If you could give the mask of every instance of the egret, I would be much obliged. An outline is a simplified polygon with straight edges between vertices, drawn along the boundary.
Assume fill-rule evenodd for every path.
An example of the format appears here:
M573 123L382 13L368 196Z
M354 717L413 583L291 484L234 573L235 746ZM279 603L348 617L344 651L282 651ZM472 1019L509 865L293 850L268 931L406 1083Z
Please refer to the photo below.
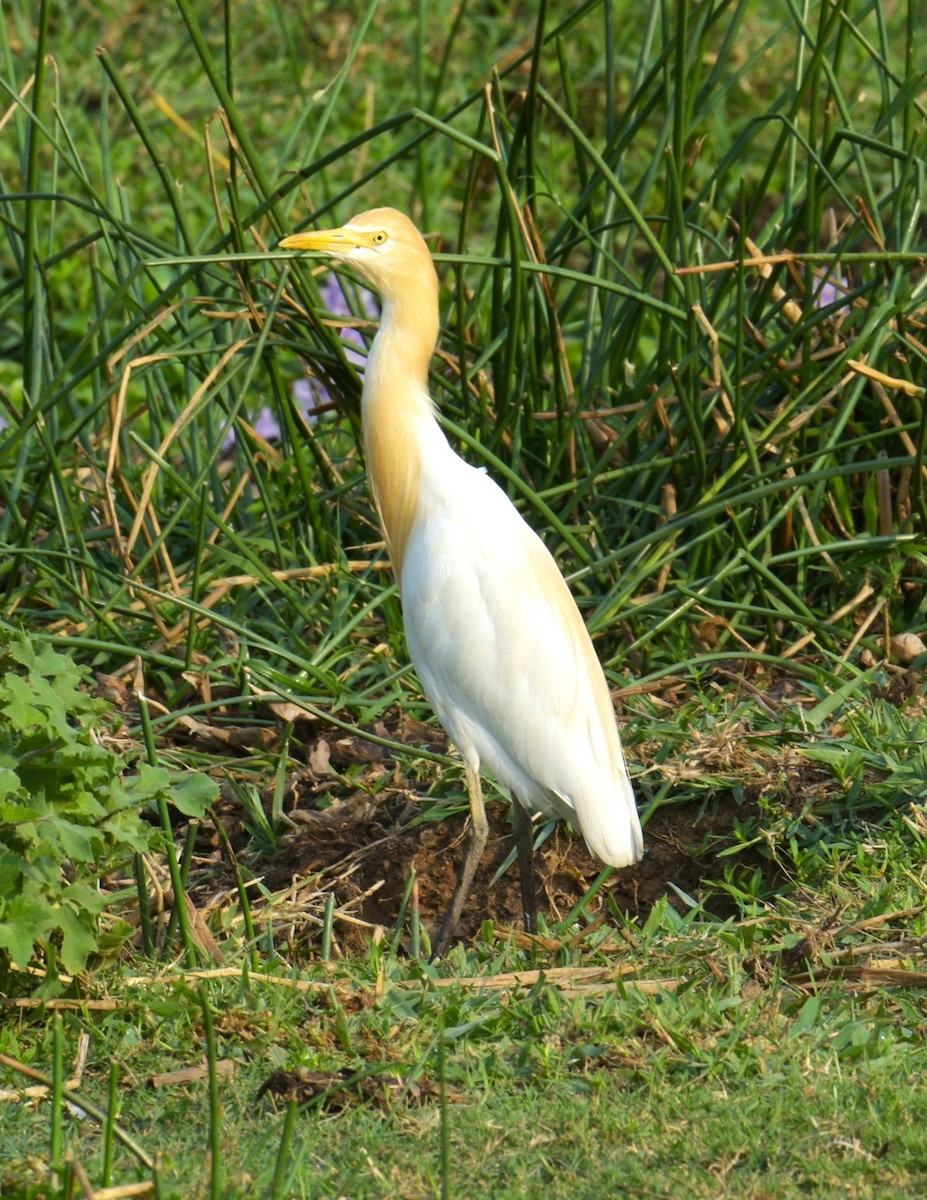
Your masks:
M429 702L464 762L471 819L468 844L448 910L432 945L432 957L440 957L454 934L489 834L479 774L485 766L513 793L523 810L515 823L526 927L534 928L532 816L564 818L580 831L592 853L618 868L637 862L644 850L641 828L606 680L578 607L549 550L486 471L468 464L452 449L440 427L428 388L428 372L439 334L438 278L429 249L413 222L394 209L380 208L359 214L341 228L297 233L280 240L281 249L321 253L352 271L381 297L381 320L367 358L362 391L362 424L368 479L399 589L410 658Z

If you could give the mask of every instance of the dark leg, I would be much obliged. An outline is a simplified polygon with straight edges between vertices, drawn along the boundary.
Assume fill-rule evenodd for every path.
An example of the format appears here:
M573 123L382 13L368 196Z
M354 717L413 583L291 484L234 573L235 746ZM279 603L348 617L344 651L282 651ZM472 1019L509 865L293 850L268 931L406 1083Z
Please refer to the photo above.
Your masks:
M534 824L528 812L516 802L514 832L518 861L525 933L535 933L537 928L536 876L534 864L534 849L533 842Z
M474 876L483 854L488 836L488 828L481 788L479 773L467 767L467 784L471 818L471 825L467 849L458 877L452 899L439 930L432 944L431 960L435 960L443 955L455 931L468 896Z

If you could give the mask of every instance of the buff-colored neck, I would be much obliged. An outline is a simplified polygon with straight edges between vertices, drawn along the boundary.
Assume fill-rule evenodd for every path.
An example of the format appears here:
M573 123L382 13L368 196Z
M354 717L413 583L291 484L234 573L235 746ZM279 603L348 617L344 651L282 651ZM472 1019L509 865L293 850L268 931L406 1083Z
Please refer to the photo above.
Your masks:
M401 583L403 557L419 508L421 474L427 445L439 432L427 386L428 371L438 334L437 295L429 289L416 295L405 294L396 301L385 296L380 329L371 348L366 367L363 394L363 426L369 485L378 510L397 582Z

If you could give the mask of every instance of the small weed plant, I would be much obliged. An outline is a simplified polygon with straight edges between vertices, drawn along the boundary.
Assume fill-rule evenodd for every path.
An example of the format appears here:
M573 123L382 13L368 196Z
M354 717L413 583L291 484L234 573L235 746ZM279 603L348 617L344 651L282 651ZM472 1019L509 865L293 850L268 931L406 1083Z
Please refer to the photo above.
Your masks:
M88 673L65 654L22 637L0 644L0 969L5 958L21 970L29 966L37 953L52 969L58 959L67 973L82 971L91 956L114 952L133 929L109 909L123 896L113 884L131 866L134 856L159 849L162 829L142 814L156 813L158 800L170 800L188 816L201 815L215 794L215 785L207 778L143 763L132 765L105 744L107 704L90 696Z

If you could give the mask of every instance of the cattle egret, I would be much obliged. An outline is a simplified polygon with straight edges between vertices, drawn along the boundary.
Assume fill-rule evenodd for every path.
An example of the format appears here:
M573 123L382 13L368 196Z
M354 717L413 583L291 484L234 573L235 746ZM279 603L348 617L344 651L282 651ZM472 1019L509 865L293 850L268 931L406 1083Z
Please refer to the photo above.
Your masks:
M471 818L468 845L452 900L432 946L433 958L442 955L455 930L489 834L479 777L483 766L511 789L526 815L564 818L581 832L590 850L606 863L620 868L638 861L643 849L642 832L605 677L572 594L548 549L485 470L467 464L451 447L439 425L428 389L428 371L439 333L438 279L428 247L411 220L394 209L380 208L357 215L341 228L297 233L279 242L282 249L319 252L347 267L379 295L382 303L380 326L369 351L363 381L362 420L368 478L399 587L410 656L428 700L464 761ZM534 923L531 823L525 815L516 821L526 924Z

